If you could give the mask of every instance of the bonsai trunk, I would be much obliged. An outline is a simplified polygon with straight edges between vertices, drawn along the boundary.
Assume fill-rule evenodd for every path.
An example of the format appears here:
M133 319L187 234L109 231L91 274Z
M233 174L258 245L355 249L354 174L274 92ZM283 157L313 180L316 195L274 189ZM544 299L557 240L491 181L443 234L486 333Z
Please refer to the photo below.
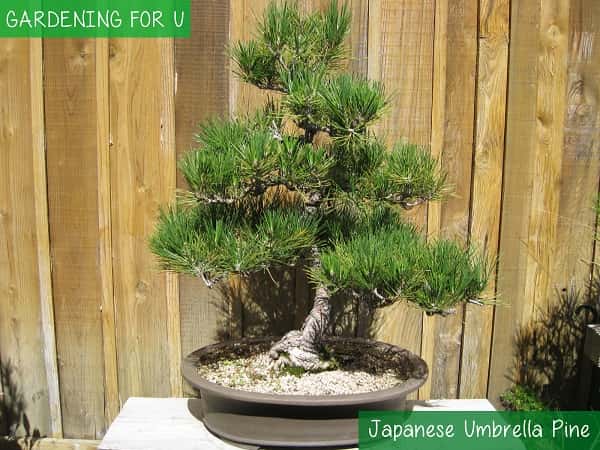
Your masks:
M319 286L316 291L314 304L308 316L305 320L300 330L294 330L289 332L271 348L270 355L276 368L280 368L284 366L289 366L300 367L305 370L322 370L329 367L330 363L323 359L321 340L324 335L329 323L330 305L330 297L328 292L323 286Z

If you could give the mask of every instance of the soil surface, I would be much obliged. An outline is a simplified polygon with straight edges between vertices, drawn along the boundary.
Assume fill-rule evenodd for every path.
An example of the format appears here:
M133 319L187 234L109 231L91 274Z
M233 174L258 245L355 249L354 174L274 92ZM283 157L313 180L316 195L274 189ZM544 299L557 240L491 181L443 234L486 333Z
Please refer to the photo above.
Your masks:
M405 351L395 351L388 346L374 346L369 343L348 348L340 341L326 346L325 350L336 368L318 372L306 372L296 368L277 370L270 368L271 359L268 354L270 342L258 344L240 345L226 348L208 355L198 362L198 374L207 380L226 387L259 393L294 395L342 395L372 392L390 388L420 374L414 372L411 360Z

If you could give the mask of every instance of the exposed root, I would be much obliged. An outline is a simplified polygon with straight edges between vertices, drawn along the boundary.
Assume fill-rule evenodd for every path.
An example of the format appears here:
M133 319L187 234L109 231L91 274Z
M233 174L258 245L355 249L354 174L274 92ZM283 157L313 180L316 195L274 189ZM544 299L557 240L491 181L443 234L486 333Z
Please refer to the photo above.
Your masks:
M324 370L330 368L331 363L324 359L321 343L321 340L326 330L329 320L330 307L329 300L329 295L325 289L321 287L317 289L314 305L309 315L305 320L301 330L294 330L289 332L271 348L269 354L272 360L271 366L276 369L280 369L285 366L300 367L308 371Z
M317 348L304 340L302 331L294 330L289 332L271 348L269 354L272 360L271 367L274 369L279 370L286 366L290 367L300 367L307 371L315 371L328 369L331 365L330 361L325 361L319 348Z

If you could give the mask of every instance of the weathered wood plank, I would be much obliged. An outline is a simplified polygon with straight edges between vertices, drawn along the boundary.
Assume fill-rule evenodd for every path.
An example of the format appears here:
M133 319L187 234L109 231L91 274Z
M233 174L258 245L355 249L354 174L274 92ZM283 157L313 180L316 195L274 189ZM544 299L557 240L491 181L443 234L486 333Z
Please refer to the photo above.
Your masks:
M446 120L446 111L444 99L440 97L439 93L445 90L447 79L447 46L444 42L447 38L448 14L448 5L447 1L435 2L433 67L432 71L434 75L432 81L432 103L431 120L432 124L431 137L431 154L440 161L443 146L444 132L443 125ZM430 365L430 372L428 380L418 391L418 398L423 399L431 398L432 382L431 363L434 359L435 347L435 339L437 319L423 314L422 319L421 356ZM427 206L427 219L426 226L428 238L435 239L439 237L441 226L441 202L430 202Z
M562 158L558 224L556 233L557 247L553 259L551 286L554 291L574 288L586 290L597 257L596 248L596 214L592 207L597 196L599 172L600 128L600 50L595 43L600 37L600 4L587 0L572 1L570 6L566 110L564 128L564 145ZM589 359L584 357L580 364L577 397L578 408L588 408L590 396L592 365Z
M42 335L42 346L48 391L50 415L50 428L52 437L62 437L63 431L60 401L59 378L57 363L55 322L54 317L52 288L48 214L47 170L46 165L44 122L45 118L43 104L44 100L43 85L43 55L41 39L30 39L30 52L31 101L32 115L31 126L33 142L33 170L35 203L37 252L39 277L39 287Z
M523 298L523 290L527 259L526 249L523 240L526 235L531 193L530 183L533 160L533 147L536 118L535 108L537 93L537 65L532 63L536 58L539 43L531 36L536 36L539 20L539 3L521 2L511 2L511 20L509 60L509 82L507 104L507 122L503 196L497 291L502 304L496 307L490 365L488 398L497 402L499 396L510 384L514 334L519 323L523 323L529 319L533 311L533 307L528 299Z
M347 44L350 60L348 68L351 72L366 76L368 75L368 58L369 8L370 4L369 0L351 0L349 4L352 15L351 29Z
M171 376L172 362L169 357L169 343L167 322L167 275L161 272L147 246L148 236L152 233L159 206L170 202L174 199L175 181L175 148L173 126L173 48L171 39L112 39L110 43L110 121L112 145L111 150L111 199L113 274L117 337L119 390L121 402L133 395L167 396L171 394Z
M509 67L509 89L505 168L505 181L500 250L500 269L498 289L503 301L511 307L496 307L488 397L494 401L509 386L512 378L513 340L516 331L534 316L536 308L544 308L551 294L550 279L556 245L566 102L569 5L568 1L549 1L536 5L525 2L515 2L512 6L511 55Z
M229 10L230 14L229 31L229 39L232 44L238 41L251 39L256 31L257 22L261 17L266 6L270 3L269 0L235 0ZM265 104L269 96L273 97L278 94L263 90L244 82L238 79L234 72L235 68L232 63L230 74L229 97L229 113L233 115L243 115L254 111Z
M508 57L509 9L509 0L480 0L476 125L470 232L470 244L485 252L490 261L496 261L498 252L503 169ZM487 395L487 388L492 329L493 325L493 307L481 307L474 305L467 305L465 311L459 394L460 398L479 398ZM495 271L483 296L495 296Z
M111 202L110 167L110 147L109 72L109 39L96 39L96 59L97 125L96 129L97 153L98 201L98 267L100 282L104 376L104 410L105 424L110 425L118 413L120 406L118 386L118 376L113 276Z
M179 397L183 395L183 382L181 370L182 349L181 344L181 320L179 298L179 283L178 274L169 271L166 275L167 320L168 355L169 361L169 377L171 392L172 396Z
M370 2L368 9L369 18L368 35L368 78L382 81L393 98L390 109L385 117L376 127L377 132L386 138L390 145L403 138L425 146L429 145L431 133L434 11L434 1L414 1L400 2L383 0L378 2ZM374 325L375 337L404 347L417 353L421 352L422 314L416 309L400 303L383 309L377 313ZM410 214L411 219L425 229L427 221L426 209L423 206Z
M175 105L176 82L174 53L175 49L173 39L165 39L160 41L161 63L166 68L161 79L161 91L163 95L161 117L161 129L160 140L164 150L169 152L168 164L164 167L167 189L171 191L171 203L175 198L175 194L177 175ZM173 272L166 272L167 349L169 370L169 378L172 396L182 396L183 381L181 371L181 361L182 355L181 342L179 294L179 284L178 275Z
M600 49L595 41L600 40L600 3L588 0L571 1L569 25L568 64L563 147L558 219L556 234L557 245L556 252L552 255L553 263L551 282L551 289L566 289L572 284L580 288L584 288L589 278L594 243L596 214L593 208L597 194L600 171Z
M197 131L197 125L203 121L216 116L227 116L229 104L229 62L226 52L230 12L230 2L218 0L198 0L192 2L192 33L189 39L175 40L175 58L177 86L175 100L176 145L178 157L194 146L193 136ZM179 300L180 306L182 351L184 355L202 346L218 340L226 319L222 313L222 300L217 289L209 289L197 278L186 276L180 276L180 293ZM180 175L177 181L178 188L186 188L185 180Z
M62 437L63 432L61 415L56 346L56 338L53 305L50 250L48 220L48 204L44 122L43 94L42 43L41 39L30 39L30 49L31 109L32 107L31 125L33 148L33 170L36 237L37 245L37 267L39 276L40 315L42 331L42 348L48 392L51 437Z
M542 307L549 302L552 260L557 248L557 232L559 208L562 154L564 141L564 121L566 109L567 66L569 17L569 0L556 0L542 4L540 14L540 46L538 56L538 92L536 108L537 125L534 145L535 157L531 206L528 230L528 258L525 297L531 299L537 307Z
M0 88L5 94L0 105L0 224L0 299L0 351L5 362L10 361L16 369L16 382L25 394L25 411L32 426L44 433L60 436L62 432L52 305L48 235L47 200L43 116L42 53L40 39L20 40L2 39L0 43Z
M383 82L392 98L389 111L377 125L376 130L382 134L390 144L402 139L426 146L430 144L431 132L433 42L434 18L434 2L429 0L397 2L392 0L383 0L369 3L368 56L368 77Z
M101 438L105 427L104 414L104 367L101 310L101 287L98 275L98 201L97 144L98 102L109 93L96 91L96 45L94 40L49 40L44 41L45 74L46 132L48 166L48 196L55 317L64 435L68 437L87 438Z
M473 148L478 16L477 2L465 1L452 2L442 1L436 3L435 53L432 125L432 153L441 158L443 168L448 173L448 182L452 185L453 194L440 203L430 205L431 216L428 222L428 232L432 238L439 237L456 239L466 243L468 234ZM463 310L459 309L456 314L443 318L424 318L423 346L427 351L422 354L430 365L431 373L430 381L420 390L425 398L432 397L456 398L458 394L459 373L462 332Z
M331 0L298 0L298 2L300 9L303 13L307 14L311 13L315 11L321 11L325 9L329 5Z

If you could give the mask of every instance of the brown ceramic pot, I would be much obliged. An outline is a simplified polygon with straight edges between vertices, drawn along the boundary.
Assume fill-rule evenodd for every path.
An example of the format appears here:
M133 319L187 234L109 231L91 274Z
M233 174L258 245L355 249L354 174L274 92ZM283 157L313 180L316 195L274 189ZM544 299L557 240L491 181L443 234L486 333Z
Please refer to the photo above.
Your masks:
M199 398L190 400L188 406L193 415L203 422L210 431L223 438L236 442L263 446L282 447L314 447L355 446L358 441L358 411L363 410L404 410L407 395L415 391L426 381L428 374L427 365L421 358L405 349L385 343L356 338L342 338L330 337L323 342L337 358L351 357L358 351L380 352L382 358L398 361L397 368L400 376L408 381L388 389L367 393L327 396L288 395L254 393L220 386L201 377L196 368L205 362L212 360L224 351L228 352L250 346L262 345L268 348L277 338L244 339L237 341L215 344L200 348L183 359L183 376L199 394Z

